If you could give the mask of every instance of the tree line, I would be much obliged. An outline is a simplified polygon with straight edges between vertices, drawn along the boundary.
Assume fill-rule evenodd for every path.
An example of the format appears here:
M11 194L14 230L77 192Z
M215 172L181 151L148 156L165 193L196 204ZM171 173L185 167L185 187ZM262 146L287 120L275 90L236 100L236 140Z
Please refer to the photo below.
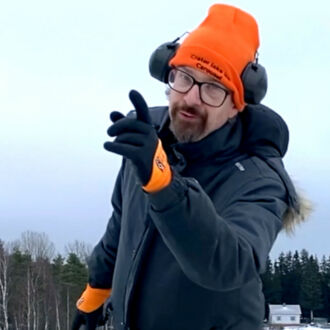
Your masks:
M41 329L58 330L69 329L75 312L75 303L86 285L88 278L86 260L92 249L90 245L77 241L70 243L65 247L66 253L65 257L60 254L55 254L54 244L48 239L47 235L33 232L24 232L20 239L14 242L6 243L0 240L0 329L5 330L13 329L18 330L34 330Z
M54 244L48 239L47 235L33 232L24 232L18 241L6 243L0 240L0 329L30 330L34 329L57 330L69 329L74 316L76 300L84 289L88 279L87 259L92 250L91 246L83 242L76 241L67 245L65 249L66 255L56 254ZM268 314L268 304L298 304L302 307L303 317L309 317L312 310L314 316L330 318L330 255L327 259L325 255L320 262L315 256L309 254L306 250L293 252L281 253L276 260L267 259L266 272L262 275L263 289L265 297L266 318Z
M273 261L268 258L265 272L262 276L263 290L265 297L265 305L266 315L268 315L268 304L299 304L302 310L302 316L307 319L315 317L324 317L330 319L330 257L323 256L320 262L316 256L310 255L304 248L300 253L297 251L293 252L281 253L277 259Z

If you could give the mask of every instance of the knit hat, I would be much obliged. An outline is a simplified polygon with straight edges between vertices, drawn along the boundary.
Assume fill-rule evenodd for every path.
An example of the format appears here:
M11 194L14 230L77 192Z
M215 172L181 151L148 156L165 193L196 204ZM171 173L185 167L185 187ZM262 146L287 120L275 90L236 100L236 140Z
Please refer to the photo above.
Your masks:
M215 77L223 85L233 92L233 101L236 107L240 112L245 108L244 96L244 88L240 77L243 70L249 62L254 61L259 44L258 26L254 18L249 14L235 7L222 4L216 4L210 7L207 18L194 30L190 33L180 46L169 64L172 66L190 66Z

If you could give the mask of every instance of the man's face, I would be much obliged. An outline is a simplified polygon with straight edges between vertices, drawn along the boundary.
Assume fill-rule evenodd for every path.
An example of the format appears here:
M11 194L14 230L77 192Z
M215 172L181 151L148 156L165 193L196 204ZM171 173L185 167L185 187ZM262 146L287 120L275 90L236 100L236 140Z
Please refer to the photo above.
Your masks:
M200 95L200 89L198 85L194 85L187 93L183 94L170 89L169 98L169 113L171 121L170 128L179 142L194 142L202 139L225 124L229 119L235 116L238 113L233 104L230 93L225 99L222 105L217 107L213 107L202 102ZM220 86L224 87L211 76L195 69L188 67L180 67L181 70L187 73L199 82L209 82L218 84Z

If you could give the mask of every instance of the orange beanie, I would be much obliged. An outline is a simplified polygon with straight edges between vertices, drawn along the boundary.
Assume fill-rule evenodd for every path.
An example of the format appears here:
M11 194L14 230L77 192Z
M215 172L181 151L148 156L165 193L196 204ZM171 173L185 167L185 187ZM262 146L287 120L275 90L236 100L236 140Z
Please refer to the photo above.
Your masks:
M208 16L195 30L190 33L180 46L175 55L171 60L169 64L172 66L190 66L213 76L226 87L233 92L233 101L236 107L240 112L245 108L243 84L240 77L243 70L249 62L254 61L259 44L258 26L254 18L247 13L235 7L221 4L214 4L209 10Z

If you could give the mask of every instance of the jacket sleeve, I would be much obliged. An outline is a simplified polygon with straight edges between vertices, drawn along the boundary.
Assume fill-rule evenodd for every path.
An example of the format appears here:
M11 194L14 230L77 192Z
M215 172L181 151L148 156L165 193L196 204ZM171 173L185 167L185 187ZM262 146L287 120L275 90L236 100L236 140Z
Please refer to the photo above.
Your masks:
M89 285L95 288L112 288L112 278L116 257L121 225L122 201L122 178L124 165L123 164L117 177L111 201L113 209L112 215L109 220L105 233L99 242L94 248L88 262L89 274Z
M227 205L220 215L212 201L195 179L183 178L175 173L171 184L163 190L149 196L151 204L151 216L164 241L176 259L185 275L196 283L208 289L223 291L235 289L240 287L257 276L262 270L269 252L282 224L282 217L287 208L285 187L281 181L273 177L251 178L238 188L226 204Z

